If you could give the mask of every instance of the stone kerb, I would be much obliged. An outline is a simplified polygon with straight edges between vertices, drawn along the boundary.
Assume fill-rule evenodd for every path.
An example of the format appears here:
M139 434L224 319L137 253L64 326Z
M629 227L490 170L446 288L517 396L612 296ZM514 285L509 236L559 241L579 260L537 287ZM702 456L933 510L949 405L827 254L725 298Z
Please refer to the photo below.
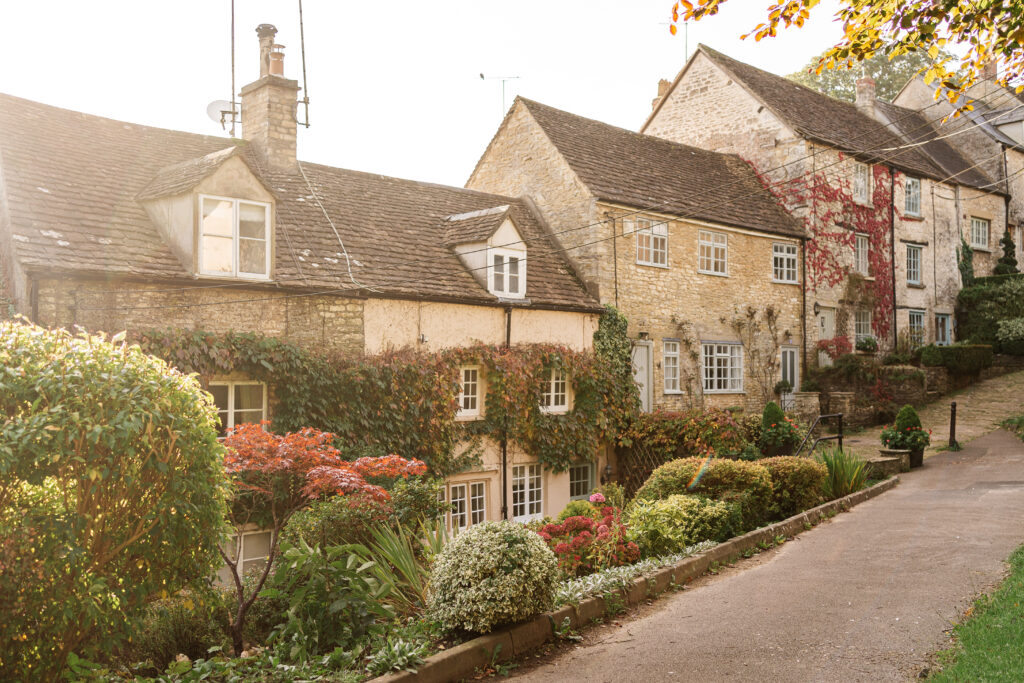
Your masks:
M405 671L388 674L375 680L384 683L440 683L460 680L469 676L476 670L495 663L505 662L524 655L554 638L556 629L561 629L568 617L570 628L579 628L605 616L610 611L604 597L594 596L581 601L577 606L564 606L555 611L538 615L532 619L471 640L429 657L415 673ZM628 587L621 591L623 601L630 606L637 605L675 585L680 585L700 576L717 564L727 563L739 558L743 552L774 541L779 536L791 537L809 529L823 520L887 491L900 483L897 476L842 498L828 502L777 523L746 533L649 575L639 577Z

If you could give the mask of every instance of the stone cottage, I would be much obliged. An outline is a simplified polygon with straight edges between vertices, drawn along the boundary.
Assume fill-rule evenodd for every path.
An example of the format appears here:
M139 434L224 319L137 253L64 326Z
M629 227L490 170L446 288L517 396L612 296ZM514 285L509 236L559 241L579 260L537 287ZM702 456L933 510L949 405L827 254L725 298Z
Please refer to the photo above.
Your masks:
M242 140L159 129L62 109L0 94L0 249L6 294L14 311L43 326L76 326L110 332L173 328L214 332L247 331L278 338L311 349L357 356L404 348L429 351L473 345L557 344L580 351L590 350L602 307L586 290L534 205L528 200L305 163L296 159L296 82L270 70L267 56L276 29L261 25L261 77L241 90ZM606 464L604 449L563 473L550 472L512 442L504 465L498 444L487 441L480 469L451 476L445 494L453 503L452 527L504 516L523 520L559 513L571 497L588 495ZM217 403L224 428L269 417L274 411L273 388L243 375L201 377ZM462 368L459 420L478 420L487 410L485 381L474 366ZM542 393L547 413L572 410L572 378L562 375L546 383ZM256 534L241 552L239 562L258 561L267 538Z
M943 118L936 122L936 130L965 157L975 164L997 183L996 187L1008 195L1006 223L1016 244L1018 263L1024 259L1024 99L1011 88L997 84L998 75L994 62L983 72L983 79L968 90L965 99L953 104L946 98L935 99L935 87L924 83L923 77L911 79L894 99L894 104L910 109L935 113L932 118L941 114ZM1002 254L998 242L1001 235L990 235L991 242L975 257L983 270ZM955 115L955 107L969 99L972 108Z
M742 407L757 410L775 397L774 388L783 379L798 388L804 348L804 231L761 184L753 168L736 155L717 153L635 133L518 97L466 184L473 189L532 198L541 208L557 238L595 296L619 308L629 321L629 334L634 344L634 371L645 409L676 409L699 406Z
M874 336L883 348L892 348L900 338L906 344L951 343L955 299L960 286L957 258L961 238L978 245L974 264L980 275L992 269L984 248L991 249L1005 228L1005 192L977 165L940 137L935 124L943 116L933 109L911 110L876 99L872 79L859 80L856 104L843 102L731 58L701 45L671 84L663 85L641 133L718 151L738 154L755 166L767 184L794 215L804 221L809 237L807 247L806 316L815 320L809 341L823 349L818 361L825 364L841 343Z

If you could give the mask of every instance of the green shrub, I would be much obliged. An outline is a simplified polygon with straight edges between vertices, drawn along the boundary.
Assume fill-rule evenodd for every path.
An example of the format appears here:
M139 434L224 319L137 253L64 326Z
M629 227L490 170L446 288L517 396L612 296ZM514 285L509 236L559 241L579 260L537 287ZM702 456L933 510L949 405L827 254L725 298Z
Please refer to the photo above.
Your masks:
M930 442L930 432L923 430L917 411L910 405L904 405L900 410L892 426L883 428L881 435L881 440L884 446L895 449L923 450Z
M756 463L721 459L686 458L672 461L656 469L637 493L637 500L652 500L663 499L676 494L691 494L739 504L745 529L755 528L768 518L772 497L772 485L768 470Z
M625 508L627 504L627 498L625 490L623 486L614 482L608 482L597 487L595 492L600 493L605 497L605 504L620 510Z
M596 518L599 513L595 506L591 504L588 500L571 500L564 510L557 516L557 522L564 522L567 518L575 516L582 516L592 518Z
M261 595L270 598L286 598L289 603L286 621L278 625L271 638L276 650L289 661L303 663L338 648L349 649L367 635L381 631L382 624L393 619L394 614L385 601L389 590L373 577L373 565L354 552L354 546L312 547L301 541L297 546L284 545L275 571Z
M1013 355L1024 355L1024 317L998 321L997 340L999 343L1000 352Z
M620 439L622 445L643 448L659 456L663 462L683 457L699 455L723 455L739 453L744 445L742 430L728 411L712 409L703 411L638 413Z
M148 601L162 590L171 593L211 573L219 563L217 548L224 521L226 484L222 447L217 441L215 406L194 377L187 376L115 337L112 341L17 323L0 323L0 506L0 680L45 680L57 677L70 651L88 659L116 650L125 641Z
M309 507L294 514L283 530L282 541L296 546L301 542L314 546L330 546L356 543L366 545L373 541L373 530L376 526L392 524L396 517L392 504L367 495L333 496L313 503Z
M792 448L799 442L800 437L794 422L784 414L780 407L775 402L768 402L763 410L761 424L761 432L758 444L762 452L768 455L791 452Z
M921 348L921 364L928 366L942 366L947 368L951 373L959 375L977 375L983 369L991 366L993 358L993 350L990 345L968 344L957 343L949 346L938 346L932 345Z
M961 290L957 299L957 316L958 338L971 340L977 343L994 343L997 339L999 321L1024 317L1024 275L1007 275L979 278L975 285Z
M538 534L514 523L488 521L473 526L456 536L438 556L432 570L428 601L428 616L438 621L445 630L486 633L501 625L524 620L551 607L559 574L556 557Z
M826 466L828 473L823 486L823 492L826 498L830 500L843 497L864 488L866 481L866 462L851 451L847 451L837 448L824 450L819 457L821 462Z
M226 603L221 595L212 590L197 592L186 590L177 595L157 601L147 606L143 617L136 627L123 658L133 662L148 662L151 666L150 674L162 672L181 653L192 659L206 658L211 647L228 647Z
M628 514L629 536L640 548L643 557L652 557L666 555L679 552L689 546L702 541L724 541L740 532L742 528L742 519L738 504L714 501L698 496L677 494L661 500L638 501Z
M821 501L822 487L828 474L827 468L823 464L807 458L788 456L761 459L758 464L766 468L770 474L773 490L771 509L771 516L775 519L784 519L816 505Z

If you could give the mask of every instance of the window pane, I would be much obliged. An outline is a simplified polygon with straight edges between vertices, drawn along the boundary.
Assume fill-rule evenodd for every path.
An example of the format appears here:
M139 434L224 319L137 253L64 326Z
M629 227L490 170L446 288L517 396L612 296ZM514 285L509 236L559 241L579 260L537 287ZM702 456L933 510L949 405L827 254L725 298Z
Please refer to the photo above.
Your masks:
M263 389L262 385L255 384L247 385L245 384L235 385L235 403L234 408L236 411L243 410L258 410L262 411L263 405Z
M261 532L257 533L245 534L243 538L243 560L259 559L268 557L270 552L271 536L271 532Z
M207 235L216 235L228 237L233 237L233 203L228 200L221 200L205 198L202 201L202 234Z
M234 241L229 237L203 236L201 241L202 247L202 268L204 272L219 273L233 273L233 263Z
M485 520L486 514L485 485L481 481L470 485L470 523L473 524L479 523Z
M265 206L239 202L239 234L241 237L258 239L262 240L266 238L266 208Z
M509 293L519 293L519 258L510 256L508 259L508 279L509 283L508 290Z
M266 253L266 242L262 240L244 239L240 239L239 244L239 259L240 263L239 268L240 272L265 275L267 271Z
M493 284L495 292L505 292L504 261L504 257L500 255L493 255Z
M451 488L451 516L453 529L461 529L466 527L468 523L468 513L466 490L466 485L453 485Z

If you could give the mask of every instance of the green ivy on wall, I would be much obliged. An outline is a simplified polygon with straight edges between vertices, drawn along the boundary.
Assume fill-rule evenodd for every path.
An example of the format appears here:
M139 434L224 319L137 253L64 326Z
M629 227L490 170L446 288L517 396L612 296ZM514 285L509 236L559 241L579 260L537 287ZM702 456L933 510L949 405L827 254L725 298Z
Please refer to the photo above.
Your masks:
M273 429L290 432L308 426L336 433L347 457L388 453L424 460L435 474L446 475L472 467L478 460L483 437L500 440L505 429L509 439L552 470L562 471L574 462L593 459L601 442L614 441L639 404L631 373L624 318L613 309L603 316L594 342L598 352L581 352L555 345L475 346L432 353L405 351L361 358L328 357L276 339L247 333L218 334L187 330L145 331L134 337L144 350L171 362L184 371L198 373L204 378L238 372L268 384L273 401ZM460 365L480 365L487 385L482 419L472 421L456 421ZM553 368L564 368L573 388L572 410L564 414L543 413L540 408L542 384Z

